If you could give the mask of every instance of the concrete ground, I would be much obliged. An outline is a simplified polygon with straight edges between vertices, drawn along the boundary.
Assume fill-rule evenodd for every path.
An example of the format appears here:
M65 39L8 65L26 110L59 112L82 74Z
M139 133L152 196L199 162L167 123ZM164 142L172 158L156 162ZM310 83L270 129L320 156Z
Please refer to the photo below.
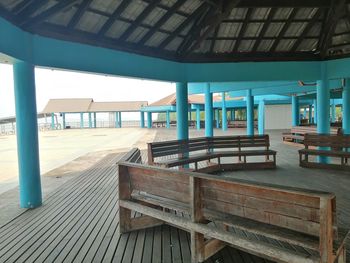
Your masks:
M145 150L147 142L155 140L156 130L136 128L108 129L98 128L100 129L84 129L48 131L39 133L40 156L42 186L44 198L58 187L70 179L83 170L88 168L110 153L127 151L132 147L137 147ZM0 225L8 220L22 211L19 207L18 180L17 152L16 139L15 135L0 136Z

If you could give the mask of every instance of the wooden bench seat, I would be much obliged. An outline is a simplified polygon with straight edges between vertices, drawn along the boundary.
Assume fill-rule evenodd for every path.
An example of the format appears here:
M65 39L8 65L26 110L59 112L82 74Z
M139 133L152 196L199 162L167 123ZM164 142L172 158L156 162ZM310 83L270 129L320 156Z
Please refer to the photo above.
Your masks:
M331 193L249 182L235 179L223 179L210 175L123 162L119 164L119 202L120 206L119 221L119 231L122 233L161 224L168 224L188 231L191 235L191 250L192 262L202 262L227 245L270 260L281 262L312 262L331 263L336 262L345 263L345 250L344 241L348 234L348 230L337 227L335 195ZM131 210L142 214L141 218L131 218ZM287 246L276 245L280 243L287 243ZM257 240L256 235L265 237ZM297 247L301 249L292 249Z
M293 126L291 129L291 131L286 133L282 133L282 136L283 142L291 143L301 143L301 145L304 141L305 134L310 133L317 133L317 127L315 126ZM330 132L332 134L336 135L340 133L340 132L342 130L337 127L331 127Z
M350 157L350 135L337 135L315 134L306 134L304 141L305 149L299 150L299 162L301 167L310 168L323 168L345 170L350 170L350 165L348 164L348 160ZM330 157L332 158L331 162L327 163L321 163L309 160L309 156L317 156ZM340 163L336 163L334 159L340 159ZM313 146L313 149L308 148Z
M210 138L206 137L195 138L187 140L176 140L152 143L148 143L148 164L152 165L156 165L164 167L175 167L194 163L194 170L199 170L198 166L198 162L207 161L211 169L199 169L202 171L212 171L212 172L224 170L249 169L272 169L276 167L276 152L268 148L270 144L268 135L257 135L253 136L219 136ZM247 157L253 157L256 156L265 156L265 160L258 162L247 161ZM224 165L220 160L225 157L237 157L236 161L230 160L230 163ZM210 162L214 159L218 159L216 163Z

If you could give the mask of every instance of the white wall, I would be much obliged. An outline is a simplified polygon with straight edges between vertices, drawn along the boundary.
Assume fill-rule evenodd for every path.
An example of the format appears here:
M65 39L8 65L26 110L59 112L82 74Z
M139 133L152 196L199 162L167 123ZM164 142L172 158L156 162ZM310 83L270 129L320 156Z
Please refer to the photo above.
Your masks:
M290 129L292 125L292 121L291 104L286 104L288 105L265 105L265 129Z

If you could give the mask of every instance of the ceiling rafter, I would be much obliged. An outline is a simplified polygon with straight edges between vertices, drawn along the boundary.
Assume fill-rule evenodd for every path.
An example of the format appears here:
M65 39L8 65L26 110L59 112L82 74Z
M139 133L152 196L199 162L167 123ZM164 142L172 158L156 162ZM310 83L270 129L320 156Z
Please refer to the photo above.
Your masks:
M202 43L215 29L221 22L229 16L232 10L240 1L241 0L222 0L221 3L219 12L209 19L207 26L208 27L203 28L202 33L197 39L190 47L187 51L187 53L189 53L198 48Z
M186 1L187 0L179 0L169 9L167 11L156 23L142 38L138 43L139 45L143 45L155 32L159 30L161 26L167 22L170 18Z
M301 34L295 42L290 50L291 51L293 52L297 50L297 49L305 38L306 36L316 23L317 21L324 12L324 10L320 8L316 11L316 12L312 18L308 23Z
M22 26L31 27L36 25L42 22L56 14L61 11L73 5L78 1L76 0L62 0L58 2L53 6L49 8L41 13L30 19L21 24Z
M141 13L136 19L127 29L121 36L119 39L121 41L126 41L126 40L134 31L142 22L154 9L159 3L162 0L153 0Z
M249 8L246 13L244 21L240 29L239 34L236 41L235 40L235 44L233 48L233 52L236 52L238 49L241 43L242 39L243 38L245 33L251 16L253 9Z
M252 49L253 52L255 52L258 48L268 29L272 21L277 10L277 8L271 8L270 10L267 18L263 25L263 26L260 32L257 40L256 40Z
M275 40L271 48L270 49L271 52L275 52L276 49L281 40L287 31L295 16L299 10L299 8L294 8L290 14L288 18L284 24L278 35L278 36Z
M17 4L12 10L13 13L16 14L17 14L26 8L34 2L36 1L34 0L29 0L27 1L23 1Z
M91 3L94 0L86 0L82 2L78 8L77 6L77 10L74 15L70 21L67 26L68 29L71 29L75 27L82 17L86 11L89 7Z
M47 3L48 3L49 0L35 0L37 1L32 1L27 5L23 8L22 9L21 11L17 13L17 17L24 21L26 21L35 11L39 9Z
M326 57L327 53L332 41L332 37L334 33L337 24L339 20L346 10L347 9L346 2L345 0L332 0L332 2L326 17L324 27L321 35L319 48L321 57L324 58Z
M214 33L213 39L212 39L210 47L210 53L212 53L214 49L216 40L218 39L218 35L220 27L220 25L218 25L215 30Z
M208 4L204 3L198 8L197 8L195 12L193 13L184 21L164 40L163 41L158 47L159 49L163 49L177 36L188 26L201 14L202 14L205 9L207 9L207 5Z
M98 38L100 38L105 35L105 34L110 28L113 24L120 16L123 12L129 5L131 1L127 1L125 0L121 2L121 3L116 9L113 13L104 24L98 33Z

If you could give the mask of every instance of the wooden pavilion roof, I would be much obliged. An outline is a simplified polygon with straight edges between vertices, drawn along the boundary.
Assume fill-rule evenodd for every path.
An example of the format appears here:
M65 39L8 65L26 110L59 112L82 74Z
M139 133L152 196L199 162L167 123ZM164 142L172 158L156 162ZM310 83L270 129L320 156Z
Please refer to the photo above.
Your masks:
M178 61L194 62L233 61L318 60L350 56L350 0L216 0L90 0L0 0L0 15L25 30L40 35L99 46Z
M149 106L175 106L176 104L176 93L173 93L157 101L150 104ZM189 95L188 98L188 103L191 104L204 104L205 100L205 99L204 95ZM221 101L221 97L214 95L213 97L213 101Z

